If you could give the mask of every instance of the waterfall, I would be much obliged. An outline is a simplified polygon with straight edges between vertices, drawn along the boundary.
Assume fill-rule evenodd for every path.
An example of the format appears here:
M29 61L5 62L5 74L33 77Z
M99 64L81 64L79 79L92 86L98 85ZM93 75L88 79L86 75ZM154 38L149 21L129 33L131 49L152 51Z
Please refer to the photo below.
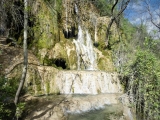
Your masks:
M82 28L80 27L82 26L78 26L78 36L77 40L73 40L74 44L75 42L77 57L77 66L78 70L82 69L89 70L96 70L97 65L96 64L96 54L94 53L92 39L91 41L91 37L88 31L86 30L84 35ZM85 38L84 36L85 35Z
M95 61L95 56L96 56L93 49L93 45L90 34L89 35L88 31L86 31L86 39L87 37L86 41L87 39L86 44L86 49L87 47L86 51L87 49L87 55L89 59L90 63L90 64L87 69L90 70L95 70L96 66L94 65L96 64Z
M76 40L72 41L75 43L77 56L77 69L80 70L80 57L81 51L81 47L83 47L84 41L83 42L84 39L82 30L80 26L78 28L79 32L78 33L78 38L76 42Z

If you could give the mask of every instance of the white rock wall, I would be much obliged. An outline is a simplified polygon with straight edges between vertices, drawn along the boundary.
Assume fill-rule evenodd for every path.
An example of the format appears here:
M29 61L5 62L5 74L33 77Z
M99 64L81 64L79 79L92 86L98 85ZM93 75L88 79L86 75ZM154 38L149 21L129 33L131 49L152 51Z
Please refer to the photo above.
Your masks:
M107 93L122 93L122 91L118 77L119 76L115 73L108 73L100 71L61 71L56 75L55 80L55 84L58 88L61 94L90 94ZM55 86L50 86L53 87Z

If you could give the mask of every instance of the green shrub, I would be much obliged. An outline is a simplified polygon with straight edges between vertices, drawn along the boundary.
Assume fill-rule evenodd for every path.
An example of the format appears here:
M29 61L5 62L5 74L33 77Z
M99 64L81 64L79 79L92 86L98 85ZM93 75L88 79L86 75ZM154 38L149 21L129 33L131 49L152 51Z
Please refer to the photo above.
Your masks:
M8 79L3 76L0 76L0 120L8 120L12 119L15 115L16 111L16 107L14 103L14 99L18 86L19 83L18 80L13 78L14 79ZM23 92L21 93L24 93L24 89Z
M159 112L160 105L159 102L160 94L159 90L160 82L160 65L158 60L154 55L153 53L147 50L142 50L144 51L139 50L136 56L136 59L134 63L131 68L134 74L133 82L132 86L133 88L132 90L134 94L136 103L136 110L138 111L137 115L140 111L141 117L142 115L144 119L153 120L158 120L160 119Z

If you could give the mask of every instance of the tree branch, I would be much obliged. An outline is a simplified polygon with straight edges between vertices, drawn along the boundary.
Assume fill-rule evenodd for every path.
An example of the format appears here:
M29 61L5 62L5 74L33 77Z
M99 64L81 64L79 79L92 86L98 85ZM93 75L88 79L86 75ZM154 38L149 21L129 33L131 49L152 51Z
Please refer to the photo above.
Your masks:
M131 0L127 0L124 5L124 6L120 8L122 8L118 13L117 15L113 16L113 13L111 19L108 25L106 33L106 41L105 42L107 48L108 45L109 37L110 33L109 35L111 27L113 23L114 22L115 22L118 17L122 14L127 7L130 1ZM112 12L114 12L115 7L118 3L118 0L116 0L115 4L113 5L111 13Z
M119 0L116 0L116 1L112 7L111 12L112 17L113 15L113 14L115 7L117 4Z
M151 10L149 4L150 3L145 2L145 4L148 6L146 7L149 14L151 18L150 18L153 25L159 29L160 29L160 25L155 23L153 19L153 13L152 15Z

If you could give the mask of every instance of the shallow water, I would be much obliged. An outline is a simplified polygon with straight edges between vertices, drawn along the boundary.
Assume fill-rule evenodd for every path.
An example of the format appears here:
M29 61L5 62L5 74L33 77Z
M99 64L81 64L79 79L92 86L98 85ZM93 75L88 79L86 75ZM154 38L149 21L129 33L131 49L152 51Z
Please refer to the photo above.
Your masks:
M69 120L118 120L122 119L120 120L125 120L123 117L123 112L122 107L123 109L122 105L106 105L104 109L94 110L92 110L92 111L80 114L69 114L68 119Z
M26 120L33 118L38 117L43 113L45 113L41 119L48 118L48 114L51 118L48 120L52 120L53 118L56 120L62 120L62 117L65 117L65 120L133 120L132 118L132 114L128 108L128 107L123 105L119 100L119 96L120 98L121 94L100 94L96 95L82 94L71 94L67 95L54 95L42 96L36 97L40 99L42 98L42 104L39 103L38 107L39 111L32 111L33 115L28 117L28 119ZM48 111L47 113L44 111Z

